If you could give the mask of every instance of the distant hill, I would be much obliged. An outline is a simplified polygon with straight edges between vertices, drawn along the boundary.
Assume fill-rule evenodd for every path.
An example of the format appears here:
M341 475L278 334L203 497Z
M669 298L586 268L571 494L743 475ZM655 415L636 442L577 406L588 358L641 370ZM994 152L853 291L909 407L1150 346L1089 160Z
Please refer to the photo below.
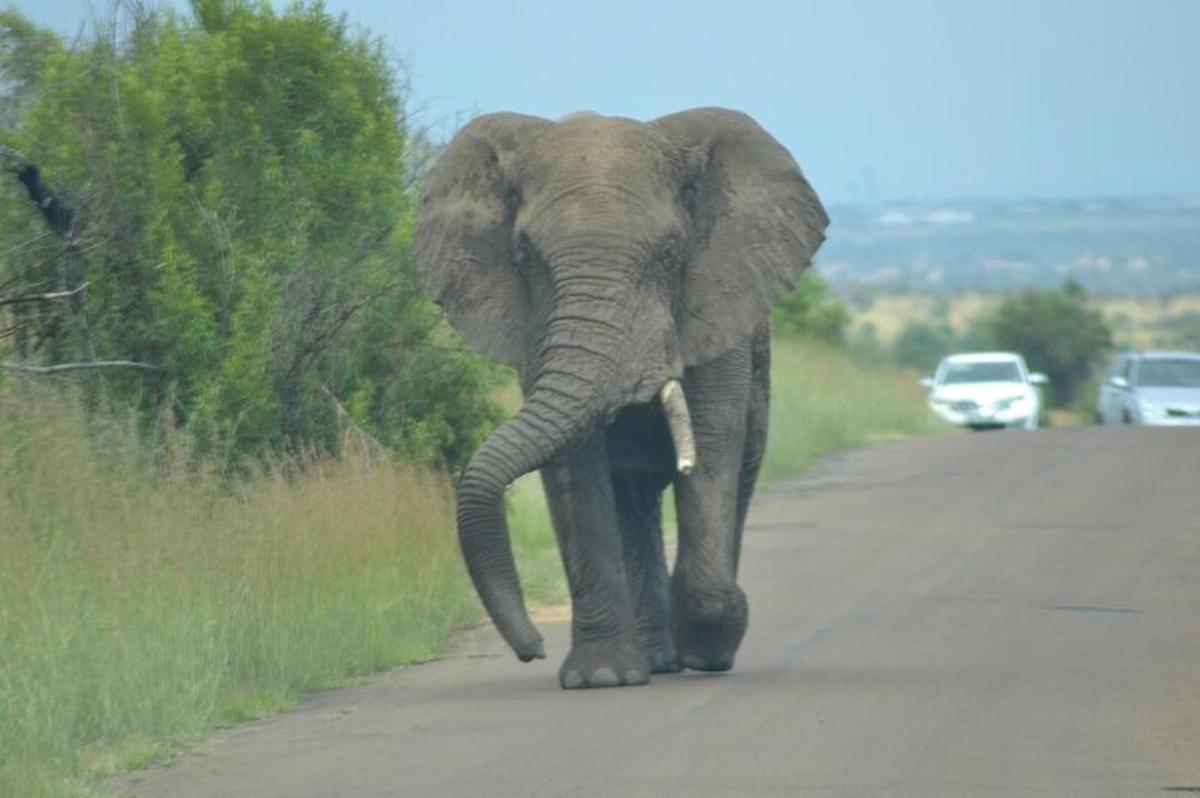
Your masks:
M1092 293L1112 295L1158 295L1200 291L1200 198L1160 198L995 201L930 203L898 202L867 206L833 206L828 239L819 253L819 271L839 289L863 287L925 291L1002 291L1020 288L1057 286L1070 274Z

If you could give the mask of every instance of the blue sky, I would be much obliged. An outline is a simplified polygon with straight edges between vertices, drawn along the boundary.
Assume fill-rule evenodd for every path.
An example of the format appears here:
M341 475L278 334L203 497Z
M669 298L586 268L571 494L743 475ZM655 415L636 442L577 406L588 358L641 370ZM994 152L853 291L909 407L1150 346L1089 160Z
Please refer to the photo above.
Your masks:
M1200 194L1200 0L854 0L804 1L614 0L583 2L532 0L422 0L418 3L329 0L328 6L383 38L407 65L412 79L412 105L422 123L443 134L478 111L514 110L555 118L580 108L646 119L697 105L722 105L747 111L789 147L827 203L882 200ZM96 6L84 0L21 0L14 5L40 22L74 32Z

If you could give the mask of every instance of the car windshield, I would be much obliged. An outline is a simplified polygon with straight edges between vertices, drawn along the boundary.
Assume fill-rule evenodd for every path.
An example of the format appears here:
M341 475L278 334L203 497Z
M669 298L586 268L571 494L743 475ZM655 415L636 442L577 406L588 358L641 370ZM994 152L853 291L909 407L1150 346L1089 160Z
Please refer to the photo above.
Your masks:
M1138 372L1138 385L1148 387L1200 388L1200 359L1182 359L1155 358L1142 360Z
M1012 361L963 361L945 363L940 379L940 384L950 384L988 382L1021 382L1022 378L1016 362Z

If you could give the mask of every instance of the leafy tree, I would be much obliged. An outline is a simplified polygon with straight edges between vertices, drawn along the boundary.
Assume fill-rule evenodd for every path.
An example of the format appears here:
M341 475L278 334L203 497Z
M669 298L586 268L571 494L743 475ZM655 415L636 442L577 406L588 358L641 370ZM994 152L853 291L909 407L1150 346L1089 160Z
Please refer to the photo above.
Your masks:
M848 339L846 348L849 355L854 361L868 368L883 368L893 364L891 350L880 340L876 326L870 322L864 322L856 327Z
M69 222L49 235L46 215L16 180L0 184L0 248L13 256L0 267L0 293L46 294L72 292L71 299L22 303L11 345L26 363L130 359L153 369L89 372L93 389L139 404L149 418L169 414L236 456L266 445L336 447L345 426L351 424L409 455L459 465L496 420L496 411L484 397L496 373L445 331L437 311L419 290L408 253L415 209L414 158L428 149L408 133L403 83L380 43L352 30L319 2L299 3L277 13L266 0L194 0L191 15L135 8L129 21L73 49L9 11L0 15L0 111L11 123L0 135L15 176L31 164Z
M896 364L925 373L931 372L942 358L960 349L959 343L953 329L946 323L932 323L916 320L911 320L905 324L892 343L892 357Z
M851 318L845 305L833 295L827 282L811 269L803 274L793 291L776 303L771 312L772 330L778 333L803 336L838 345L844 344L845 332Z
M1067 406L1076 400L1093 367L1112 346L1112 334L1100 311L1088 306L1086 293L1080 284L1069 279L1059 290L1030 290L1002 300L985 320L997 348L1021 352L1032 369L1045 372L1050 380L1049 391L1052 402L1059 406Z
M959 337L957 346L959 351L987 351L1000 349L994 338L990 318L986 313L969 320L965 329Z

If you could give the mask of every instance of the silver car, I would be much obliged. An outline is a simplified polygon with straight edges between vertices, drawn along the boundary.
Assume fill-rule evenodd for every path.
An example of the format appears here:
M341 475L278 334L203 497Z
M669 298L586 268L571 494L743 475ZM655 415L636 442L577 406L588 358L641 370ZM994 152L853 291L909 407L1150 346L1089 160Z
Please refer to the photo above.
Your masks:
M1101 424L1131 424L1165 426L1200 426L1200 352L1145 352L1123 354L1114 359L1107 372L1099 392L1098 408Z

